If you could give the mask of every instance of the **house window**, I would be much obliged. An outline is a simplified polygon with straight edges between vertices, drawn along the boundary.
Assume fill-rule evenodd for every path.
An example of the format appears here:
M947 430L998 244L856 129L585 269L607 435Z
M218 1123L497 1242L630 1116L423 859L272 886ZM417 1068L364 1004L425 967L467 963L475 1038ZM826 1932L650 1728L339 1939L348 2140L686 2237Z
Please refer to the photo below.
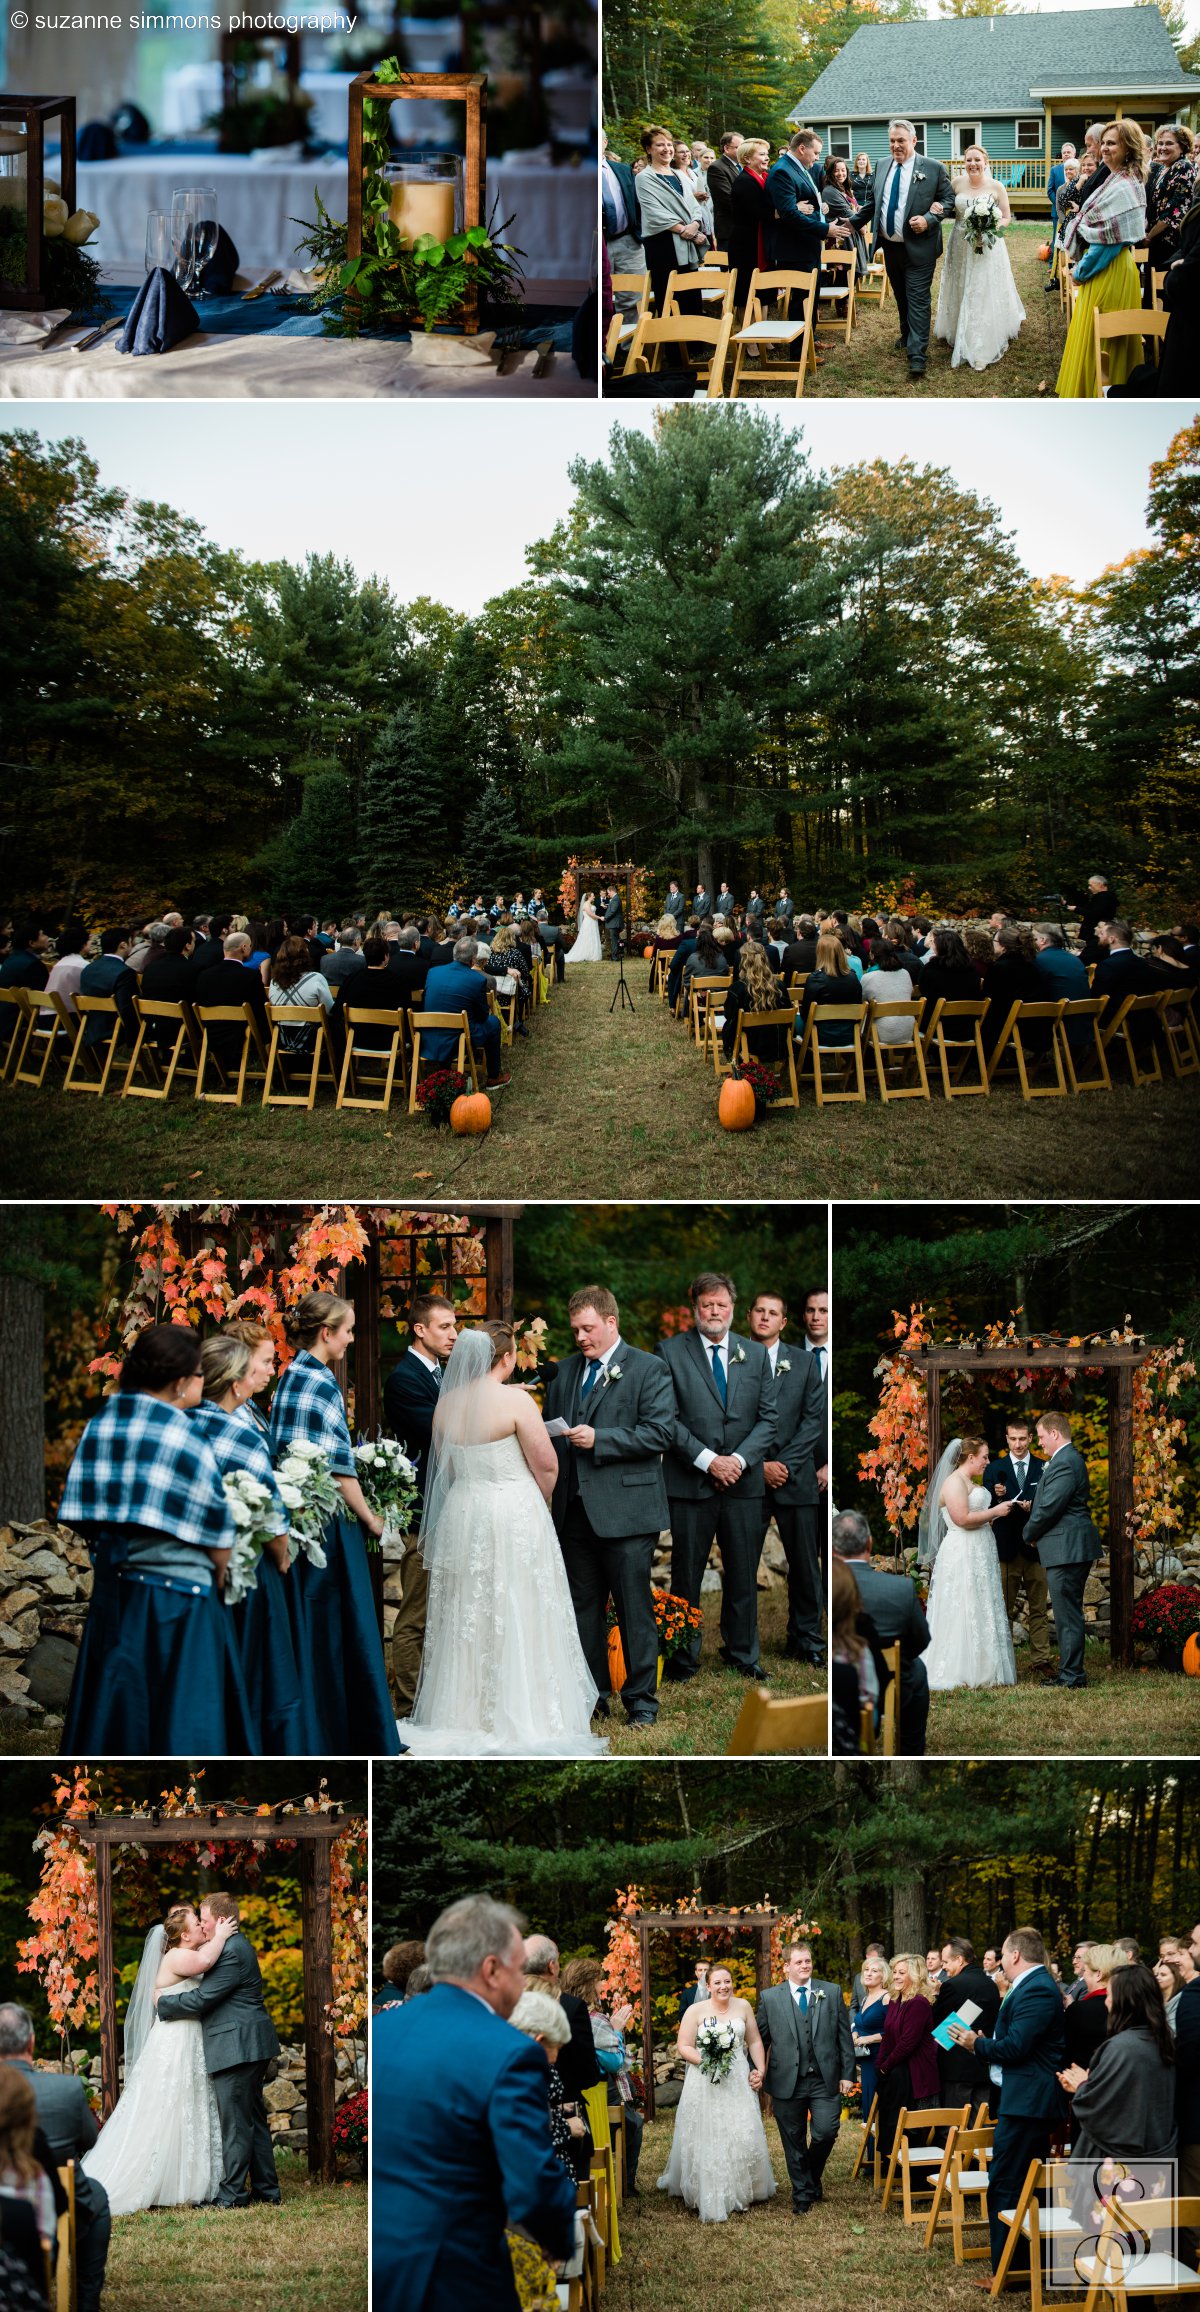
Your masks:
M827 130L827 154L829 158L840 157L850 161L852 157L851 142L851 129L849 124L843 125L830 125Z
M916 152L923 157L927 154L926 125L923 121L914 123Z
M1043 145L1043 122L1041 118L1017 119L1016 126L1016 151L1021 152L1041 152Z

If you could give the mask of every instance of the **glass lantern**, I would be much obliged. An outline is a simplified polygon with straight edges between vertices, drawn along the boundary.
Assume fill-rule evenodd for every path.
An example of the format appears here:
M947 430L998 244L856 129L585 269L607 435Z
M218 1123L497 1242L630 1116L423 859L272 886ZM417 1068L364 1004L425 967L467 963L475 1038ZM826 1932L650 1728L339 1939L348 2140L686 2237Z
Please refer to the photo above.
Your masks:
M463 155L444 151L416 150L406 154L403 160L385 165L380 174L390 191L389 218L409 247L426 233L443 242L464 227L465 164Z
M0 308L39 309L44 303L42 218L47 183L46 148L48 123L58 120L60 148L55 185L71 212L76 207L76 106L74 97L36 97L0 93Z
M485 184L487 79L483 74L403 72L398 81L378 82L369 71L356 76L349 86L347 253L352 260L363 253L364 105L412 100L444 104L461 102L466 110L462 153L407 148L403 161L384 164L380 174L389 187L389 215L410 243L426 231L445 241L451 232L471 229L485 222ZM478 301L473 287L467 294L461 324L468 335L478 330Z

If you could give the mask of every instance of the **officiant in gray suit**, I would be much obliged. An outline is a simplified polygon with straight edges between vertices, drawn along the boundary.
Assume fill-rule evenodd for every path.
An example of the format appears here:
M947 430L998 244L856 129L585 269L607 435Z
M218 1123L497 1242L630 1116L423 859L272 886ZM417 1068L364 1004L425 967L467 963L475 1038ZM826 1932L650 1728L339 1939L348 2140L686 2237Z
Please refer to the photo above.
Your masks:
M610 957L615 961L620 961L623 911L619 889L613 886L606 895L603 922L608 941Z
M254 2203L278 2204L281 2196L262 2088L267 2065L280 2051L280 2042L266 2009L258 1960L246 1937L235 1927L213 1968L188 1989L160 1995L156 2008L159 2022L197 2018L201 2021L205 2062L217 2102L222 2142L223 2167L217 2205L236 2209ZM210 1938L218 1918L240 1919L236 1900L226 1893L214 1893L201 1903L199 1917Z
M657 1352L668 1368L675 1398L674 1442L665 1467L672 1537L672 1591L697 1606L712 1542L718 1541L722 1557L721 1655L729 1666L743 1676L766 1682L760 1666L757 1597L758 1567L765 1533L763 1464L776 1440L775 1393L767 1351L760 1343L731 1331L737 1296L730 1276L707 1271L694 1279L690 1289L694 1327L660 1343ZM667 1675L678 1680L696 1675L700 1665L701 1639L699 1634L669 1662Z
M848 2012L839 1985L814 1978L811 1947L797 1942L786 1953L783 1983L768 1988L759 1999L757 2019L767 2058L763 2092L769 2094L783 2145L795 2214L802 2215L823 2198L822 2176L839 2131L842 2100L855 2077L855 2060Z
M561 1545L581 1644L601 1698L610 1693L606 1612L610 1595L616 1610L626 1672L621 1698L631 1724L652 1725L657 1717L658 1636L650 1582L655 1546L670 1517L662 1460L674 1437L674 1402L670 1382L659 1360L621 1340L617 1299L605 1288L593 1285L572 1294L567 1310L577 1351L560 1363L546 1391L545 1420L564 1420L568 1431L553 1438L560 1469L550 1507Z
M1047 1457L1024 1529L1025 1543L1034 1543L1046 1573L1060 1658L1059 1672L1047 1682L1064 1688L1083 1688L1087 1683L1084 1666L1085 1627L1083 1601L1090 1566L1102 1556L1102 1541L1090 1514L1087 1464L1072 1442L1068 1416L1053 1410L1042 1415L1037 1425L1038 1442Z

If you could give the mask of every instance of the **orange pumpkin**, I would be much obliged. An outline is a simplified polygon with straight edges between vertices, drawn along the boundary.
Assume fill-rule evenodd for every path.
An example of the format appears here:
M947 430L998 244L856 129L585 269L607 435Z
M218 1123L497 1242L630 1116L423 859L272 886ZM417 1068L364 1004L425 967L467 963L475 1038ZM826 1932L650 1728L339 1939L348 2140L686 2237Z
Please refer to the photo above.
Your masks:
M1200 1633L1194 1633L1186 1640L1183 1650L1183 1669L1189 1677L1200 1677Z
M451 1129L458 1135L472 1136L484 1133L490 1128L492 1120L491 1102L485 1093L462 1094L453 1102L450 1112Z
M719 1100L719 1121L724 1128L734 1131L748 1130L754 1125L756 1105L754 1090L750 1083L730 1076L723 1083Z
M623 1689L626 1679L626 1669L619 1626L615 1625L609 1630L607 1648L609 1675L612 1692L619 1694Z
M1040 261L1044 263L1049 261L1051 253L1051 247L1049 243L1044 243L1039 246L1037 254Z
M654 948L652 944L648 944L644 947L643 954L645 960L651 960L654 955Z

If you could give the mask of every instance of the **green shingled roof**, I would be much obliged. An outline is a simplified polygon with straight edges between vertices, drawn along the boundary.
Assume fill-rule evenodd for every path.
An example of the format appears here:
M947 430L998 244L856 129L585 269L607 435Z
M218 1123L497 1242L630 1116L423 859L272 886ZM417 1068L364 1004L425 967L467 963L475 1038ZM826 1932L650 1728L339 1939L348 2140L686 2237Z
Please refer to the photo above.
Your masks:
M796 121L860 120L898 113L917 116L1026 111L1036 88L1122 95L1146 88L1178 90L1181 98L1200 89L1200 83L1183 72L1158 6L1141 5L1044 14L916 21L861 27L798 103L790 117Z

